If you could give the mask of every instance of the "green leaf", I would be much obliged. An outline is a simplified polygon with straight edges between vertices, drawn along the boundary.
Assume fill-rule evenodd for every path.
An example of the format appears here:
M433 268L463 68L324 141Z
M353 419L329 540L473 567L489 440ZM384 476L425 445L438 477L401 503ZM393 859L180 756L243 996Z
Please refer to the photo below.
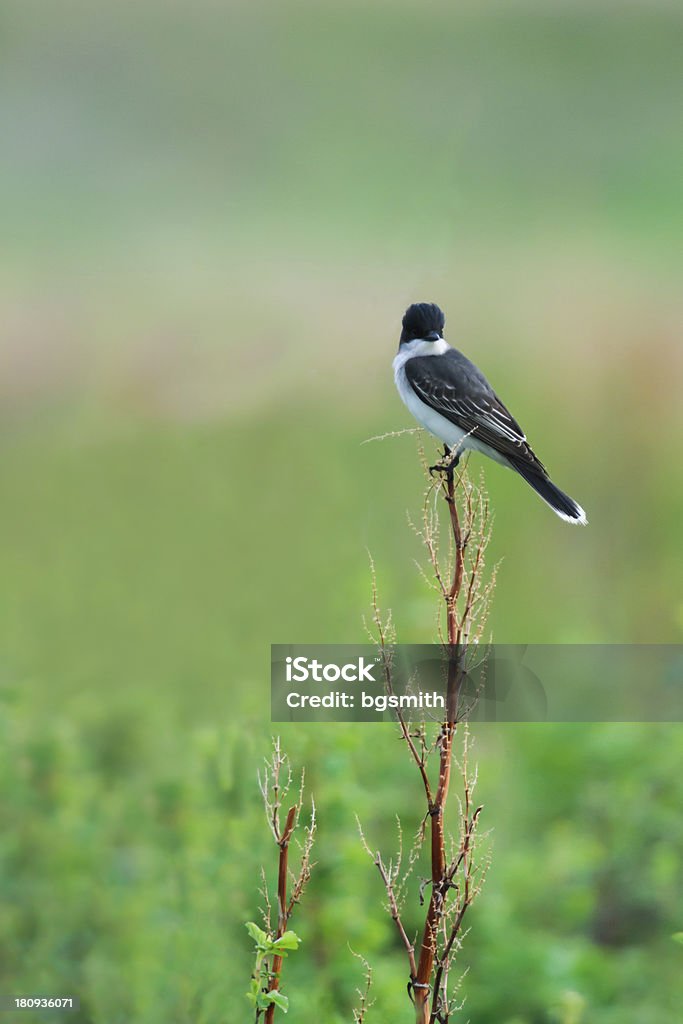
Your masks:
M286 931L280 938L272 942L272 947L279 950L295 950L299 947L301 940L295 932L291 931Z
M288 998L280 992L274 991L268 994L271 1002L281 1009L284 1013L288 1013Z
M249 991L245 994L252 1006L257 1006L259 999L259 993L261 989L261 980L253 976L252 978Z
M683 945L683 932L677 932L672 935L672 939L676 942Z
M269 942L269 938L266 932L260 928L252 921L244 923L250 935L259 947L266 948Z

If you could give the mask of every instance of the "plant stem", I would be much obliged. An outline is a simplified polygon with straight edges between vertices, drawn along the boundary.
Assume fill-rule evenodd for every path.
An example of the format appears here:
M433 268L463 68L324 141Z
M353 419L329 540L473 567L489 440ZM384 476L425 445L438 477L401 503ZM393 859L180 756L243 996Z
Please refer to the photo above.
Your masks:
M289 809L284 829L278 841L280 851L278 871L278 924L276 938L281 938L286 930L288 921L287 883L288 873L288 855L289 845L296 821L297 807L293 806ZM279 987L280 972L282 967L282 957L277 955L273 957L271 977L268 988L269 992L277 991ZM276 1005L272 1002L268 1007L265 1014L265 1024L272 1024Z
M446 876L444 813L450 785L453 742L457 720L458 697L462 676L459 651L460 629L457 612L457 603L462 587L464 572L464 546L455 497L454 474L449 472L444 483L444 496L448 506L455 553L452 582L446 596L447 633L449 653L446 718L441 727L441 734L438 785L434 799L429 806L431 850L431 893L421 945L416 977L413 983L416 1024L429 1024L431 1018L432 995L436 999L438 993L432 993L431 983L436 953L437 933L448 894L449 881Z

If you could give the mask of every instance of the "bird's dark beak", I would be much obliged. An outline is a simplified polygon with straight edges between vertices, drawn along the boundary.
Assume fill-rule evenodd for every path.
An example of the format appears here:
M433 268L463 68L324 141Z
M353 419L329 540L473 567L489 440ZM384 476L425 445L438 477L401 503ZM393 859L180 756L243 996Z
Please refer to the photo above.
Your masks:
M424 340L431 342L435 342L440 340L440 335L437 331L433 331L428 333L424 336Z

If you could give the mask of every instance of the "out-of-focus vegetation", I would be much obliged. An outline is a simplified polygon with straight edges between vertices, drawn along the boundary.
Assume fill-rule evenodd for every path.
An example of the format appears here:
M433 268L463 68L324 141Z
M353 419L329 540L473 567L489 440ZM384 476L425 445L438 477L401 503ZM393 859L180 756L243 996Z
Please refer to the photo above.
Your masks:
M364 438L409 425L389 375L401 312L412 299L435 299L447 309L447 336L479 362L519 418L556 478L589 512L587 531L562 525L513 475L487 465L486 478L496 514L493 557L504 557L490 626L497 641L677 642L681 634L681 350L674 333L680 311L681 139L676 120L682 13L666 3L327 4L40 3L10 0L3 10L2 79L4 242L0 255L3 337L0 355L0 707L1 711L0 990L79 995L76 1023L246 1021L251 949L243 922L255 918L259 864L273 859L254 777L270 739L267 709L270 642L359 642L369 598L368 547L376 560L383 602L393 607L402 641L433 638L434 606L412 563L419 551L404 516L419 505L422 483L411 437L361 445ZM475 739L485 826L492 829L493 863L465 942L464 1018L476 1024L671 1024L683 1003L680 947L670 939L683 922L681 726L479 726ZM418 784L390 726L285 728L282 738L295 763L305 763L320 815L318 862L305 905L291 923L304 942L288 967L287 990L296 1022L347 1021L360 973L347 942L375 967L375 1020L409 1020L403 961L353 822L359 812L371 842L392 848L395 812L413 828Z

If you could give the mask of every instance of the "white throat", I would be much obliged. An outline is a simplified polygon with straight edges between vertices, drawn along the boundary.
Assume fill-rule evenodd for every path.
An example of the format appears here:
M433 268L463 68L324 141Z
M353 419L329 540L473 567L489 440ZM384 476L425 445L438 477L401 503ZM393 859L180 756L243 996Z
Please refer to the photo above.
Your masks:
M417 421L435 436L452 447L460 444L465 436L465 432L429 406L417 395L407 378L405 365L413 358L420 357L441 356L450 350L450 346L442 338L435 342L429 342L422 339L416 339L401 345L398 353L393 360L395 382L401 398Z
M415 339L400 345L399 351L393 361L394 373L398 372L410 358L426 356L439 356L445 354L450 348L449 344L441 337L438 341L432 342L421 339Z

